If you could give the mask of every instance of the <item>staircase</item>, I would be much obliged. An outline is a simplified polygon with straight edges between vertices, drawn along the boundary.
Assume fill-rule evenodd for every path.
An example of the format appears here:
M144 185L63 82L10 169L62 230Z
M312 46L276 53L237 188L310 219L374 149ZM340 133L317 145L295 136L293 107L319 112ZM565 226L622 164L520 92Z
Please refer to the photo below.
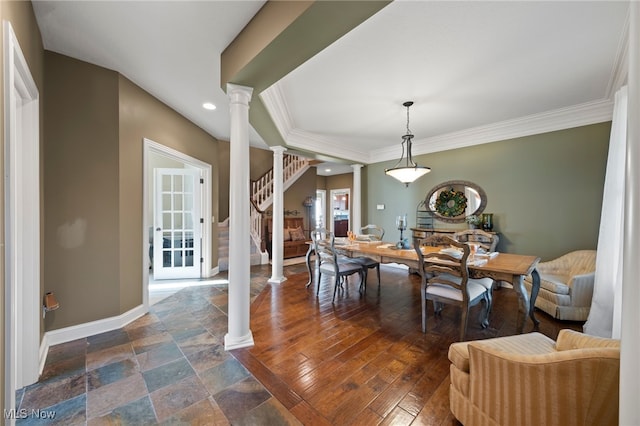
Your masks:
M218 223L218 265L219 271L227 271L229 264L229 219L227 218L224 222ZM262 259L263 255L252 242L251 246L250 259L250 265L258 265L264 263Z
M262 250L263 231L264 227L262 223L263 212L273 203L273 168L251 184L251 201L250 224L251 252L250 265L264 264L268 262L268 253ZM311 162L307 159L284 153L283 161L283 191L285 191L300 177L309 169ZM218 263L219 271L228 271L229 241L229 218L218 224Z

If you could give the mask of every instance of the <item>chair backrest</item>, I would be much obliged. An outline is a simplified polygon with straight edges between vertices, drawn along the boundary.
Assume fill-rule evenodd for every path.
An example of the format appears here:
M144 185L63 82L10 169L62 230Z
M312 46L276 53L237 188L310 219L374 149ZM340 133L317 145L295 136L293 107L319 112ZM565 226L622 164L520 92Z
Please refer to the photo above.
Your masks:
M323 266L331 265L336 274L339 272L338 260L338 256L334 246L335 237L333 233L323 228L319 228L312 231L311 236L319 266Z
M418 256L420 266L419 272L423 277L423 282L430 284L444 284L462 291L464 301L468 300L468 294L466 289L469 276L467 262L470 253L470 249L468 245L455 240L447 235L439 234L435 234L425 238L414 238L414 248ZM443 249L451 249L456 251L461 256L447 253L447 250L428 251L422 252L422 246L439 246ZM450 280L451 276L461 278L458 280Z
M372 239L374 239L378 241L382 241L384 236L385 232L383 228L377 225L373 224L369 224L360 228L360 233L364 235L368 235Z
M333 247L335 238L333 233L328 230L324 228L315 228L311 233L311 238L314 250L317 252L320 246L327 246Z
M488 233L482 230L476 229L468 229L457 232L452 237L457 241L461 242L466 243L470 242L479 243L484 250L488 252L493 252L496 250L499 240L499 236L495 234Z

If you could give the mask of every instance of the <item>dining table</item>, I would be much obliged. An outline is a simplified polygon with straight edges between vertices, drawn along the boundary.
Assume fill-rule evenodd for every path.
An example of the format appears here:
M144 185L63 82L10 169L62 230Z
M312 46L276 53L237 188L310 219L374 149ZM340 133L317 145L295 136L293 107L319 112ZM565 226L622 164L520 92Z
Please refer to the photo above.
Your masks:
M527 316L533 321L535 331L538 329L539 323L535 316L535 303L540 287L540 278L537 268L540 258L536 256L507 253L500 252L493 256L483 256L482 261L472 259L468 264L469 278L491 278L497 282L504 281L509 283L517 294L518 304L517 331L523 334ZM336 250L342 254L350 257L365 256L386 264L394 263L408 266L410 271L414 270L418 271L420 267L418 256L414 248L397 248L395 244L377 241L373 242L351 241L347 239L341 240L336 239L334 246ZM311 257L314 251L311 243L306 254L306 264L309 275L308 286L312 283L313 273L311 266ZM528 293L524 285L524 278L529 275L533 276L531 294ZM439 251L443 247L424 246L420 248L425 254L431 251Z

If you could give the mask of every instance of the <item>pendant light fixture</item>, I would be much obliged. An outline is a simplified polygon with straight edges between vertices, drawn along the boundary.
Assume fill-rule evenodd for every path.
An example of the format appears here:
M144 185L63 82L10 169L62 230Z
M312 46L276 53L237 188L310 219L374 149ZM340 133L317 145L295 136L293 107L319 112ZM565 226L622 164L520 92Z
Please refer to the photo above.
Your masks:
M402 156L393 168L385 169L385 174L393 177L403 183L408 187L409 183L413 182L420 177L430 172L432 170L428 167L420 166L415 163L412 158L412 153L411 149L412 145L412 138L414 137L409 128L409 108L413 105L413 101L407 101L402 104L407 108L407 128L406 134L402 136ZM406 161L405 158L405 143L406 145Z

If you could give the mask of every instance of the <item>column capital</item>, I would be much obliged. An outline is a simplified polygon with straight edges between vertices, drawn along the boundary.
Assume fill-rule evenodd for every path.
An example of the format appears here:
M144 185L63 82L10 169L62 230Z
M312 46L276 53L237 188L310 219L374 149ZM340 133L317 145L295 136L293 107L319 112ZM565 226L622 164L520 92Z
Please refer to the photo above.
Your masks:
M229 83L227 85L227 94L229 98L232 102L235 101L243 101L243 103L247 103L251 100L252 96L253 88L245 86L238 85Z
M352 164L351 167L355 170L353 171L360 169L365 166L362 164Z
M270 147L270 150L274 151L274 153L279 154L283 154L287 149L286 147L282 146L274 146Z

